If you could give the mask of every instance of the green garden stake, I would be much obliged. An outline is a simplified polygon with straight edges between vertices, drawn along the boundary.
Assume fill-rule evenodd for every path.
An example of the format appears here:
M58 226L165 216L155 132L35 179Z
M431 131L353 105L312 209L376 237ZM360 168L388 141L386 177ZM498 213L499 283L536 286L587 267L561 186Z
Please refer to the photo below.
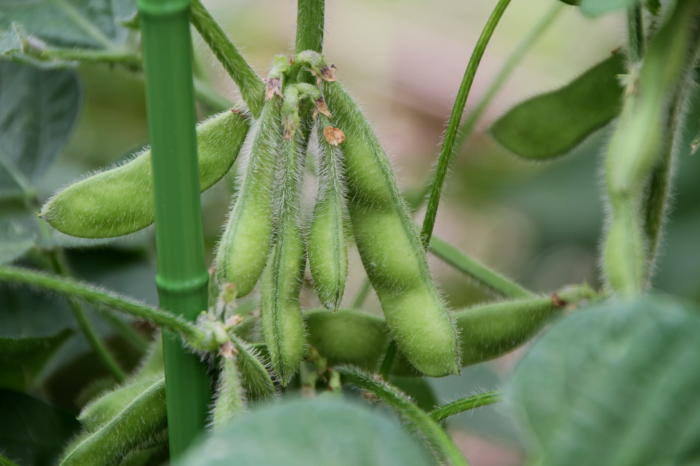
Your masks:
M143 49L146 83L149 132L151 142L155 201L155 216L158 272L156 277L161 307L192 320L207 307L207 275L204 258L196 147L192 71L192 51L189 24L190 0L139 0L139 10L143 40ZM185 350L179 337L165 330L163 334L169 443L171 457L176 457L184 451L205 426L210 395L209 383L204 367L195 355Z

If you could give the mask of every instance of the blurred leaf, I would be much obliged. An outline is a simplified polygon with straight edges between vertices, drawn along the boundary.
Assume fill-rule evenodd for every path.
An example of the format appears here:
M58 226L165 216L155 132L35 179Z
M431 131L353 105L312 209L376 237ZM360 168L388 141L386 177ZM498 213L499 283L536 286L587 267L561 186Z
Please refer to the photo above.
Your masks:
M534 97L517 105L495 122L491 130L492 134L497 141L517 155L534 160L545 160L566 154L592 133L606 124L619 113L621 106L622 87L617 76L625 72L623 55L618 52L587 71L565 86L557 90Z
M77 117L80 98L80 90L76 74L67 70L42 70L23 64L8 62L0 62L0 163L0 171L5 171L5 176L0 175L0 180L13 179L14 185L0 185L0 194L31 190L31 182L37 179L48 167L65 144Z
M0 338L0 387L21 390L29 388L35 376L55 352L69 337L73 333L68 328L50 337L8 338Z
M124 42L127 37L127 30L119 25L117 21L131 17L135 9L135 2L131 0L0 0L0 29L9 30L13 22L19 24L29 34L40 38L52 46L96 48L109 48Z
M13 338L38 337L49 337L63 330L74 326L72 316L66 305L63 297L38 291L24 287L12 286L0 283L0 337Z
M7 457L21 465L41 466L55 464L57 455L61 452L64 445L79 430L79 422L72 416L44 402L25 394L3 389L0 393L0 411L3 415L3 420L0 424L0 449Z
M696 464L700 458L700 354L697 350L697 342L700 337L700 310L687 308L673 299L649 296L632 301L612 301L578 312L560 321L531 348L515 371L509 393L514 410L529 438L535 457L550 465L570 464L572 457L580 465Z
M0 466L18 466L16 463L10 460L6 457L1 454L0 455Z
M374 466L423 466L431 464L429 457L417 441L404 431L398 422L360 404L347 401L331 395L314 399L288 400L266 406L238 418L190 449L176 465L183 466L212 466L219 465L256 466L260 465L311 466Z
M10 263L25 254L28 250L32 248L35 242L35 237L33 233L14 223L4 222L0 218L0 264Z
M628 8L639 2L639 0L581 0L580 5L581 11L585 14L591 16L595 16L614 11Z

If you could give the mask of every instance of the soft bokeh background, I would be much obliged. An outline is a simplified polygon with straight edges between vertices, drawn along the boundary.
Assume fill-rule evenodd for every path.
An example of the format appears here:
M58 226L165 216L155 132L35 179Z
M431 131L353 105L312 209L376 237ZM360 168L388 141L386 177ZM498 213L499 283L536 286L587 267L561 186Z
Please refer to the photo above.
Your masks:
M568 283L588 282L597 286L597 238L604 223L598 167L606 130L602 130L566 158L545 165L521 162L498 146L487 134L490 123L512 105L533 94L559 87L624 43L623 17L612 15L595 21L585 18L574 8L563 6L554 24L533 47L457 155L448 181L435 232L465 251L537 291L550 291ZM327 0L325 54L338 68L338 76L361 103L393 160L402 189L415 188L423 182L436 156L442 132L468 57L495 0L465 1ZM84 86L84 105L78 126L65 153L46 179L46 194L86 171L111 164L147 142L142 80L126 71L97 66L80 68ZM260 74L265 74L272 54L292 52L295 22L295 1L214 0L205 2ZM700 254L694 246L700 220L694 205L698 157L685 157L681 162L679 190L657 277L657 288L693 299L700 298ZM124 241L71 253L72 262L82 276L155 303L154 264L149 231ZM521 445L503 408L483 408L456 418L450 426L473 465L513 465L523 463ZM521 38L551 6L554 0L513 1L495 33L476 78L467 110L476 102ZM442 401L497 386L518 358L515 354L467 369L462 376L432 381ZM464 278L433 258L430 264L450 304L456 308L489 299ZM230 179L204 195L208 247L214 246L228 206ZM230 99L237 99L237 90L195 33L195 49L201 77ZM349 304L361 282L362 270L356 258L346 297ZM377 300L371 295L365 307L377 311ZM309 293L307 305L316 305ZM113 264L106 273L104 263Z

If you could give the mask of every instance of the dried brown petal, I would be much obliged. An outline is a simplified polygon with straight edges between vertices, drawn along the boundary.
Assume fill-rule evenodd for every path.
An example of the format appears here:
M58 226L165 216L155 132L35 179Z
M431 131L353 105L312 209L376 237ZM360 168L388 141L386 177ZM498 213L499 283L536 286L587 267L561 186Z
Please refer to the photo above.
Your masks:
M326 126L323 130L324 138L330 145L337 146L345 141L345 134L341 129L334 127L330 126Z

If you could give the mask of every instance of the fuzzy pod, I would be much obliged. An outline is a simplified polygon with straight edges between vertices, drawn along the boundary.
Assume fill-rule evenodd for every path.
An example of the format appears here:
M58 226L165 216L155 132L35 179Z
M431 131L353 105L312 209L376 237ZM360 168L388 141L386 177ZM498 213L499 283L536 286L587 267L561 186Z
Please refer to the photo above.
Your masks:
M59 231L72 236L87 238L105 238L121 236L138 231L154 222L154 199L150 148L147 148L125 163L90 176L63 189L50 198L43 206L40 216ZM198 160L200 189L204 191L213 185L227 173L236 159L249 129L248 115L237 109L232 109L213 116L197 125Z
M319 148L319 186L308 238L308 252L310 269L316 293L324 306L334 310L338 308L344 293L348 270L348 261L346 239L347 211L344 181L342 170L342 151L339 146L340 142L339 131L325 115L320 114L316 126Z
M282 99L273 95L264 105L260 118L256 123L249 150L247 165L244 172L242 185L234 201L225 229L218 246L215 259L215 266L218 282L231 283L235 286L236 297L242 297L250 293L258 281L265 267L272 240L273 230L273 187L275 183L275 161L281 138L280 108Z
M167 425L167 418L165 400L165 386L164 379L160 378L154 382L144 391L139 395L133 398L131 402L111 420L94 432L90 432L79 437L69 444L64 457L59 461L61 466L83 465L106 466L119 464L122 458L135 449L144 448L153 444L160 439L160 435Z
M432 280L418 234L398 190L395 178L387 157L370 126L352 99L337 82L327 82L324 86L324 97L341 130L345 133L345 141L341 144L347 189L348 207L354 236L364 267L380 301L389 328L400 349L414 367L426 375L442 376L459 372L459 337L452 318Z
M262 281L261 301L263 336L269 351L273 368L279 376L282 384L286 385L297 371L304 354L304 326L299 299L306 259L302 231L300 223L300 185L304 155L302 149L300 133L298 130L291 138L282 140L282 149L280 153L280 181L276 199L275 213L277 222L273 248Z
M217 429L225 425L232 419L243 413L246 409L246 401L237 362L237 356L231 351L226 354L221 356L220 369L215 399L212 412L211 425L212 429Z
M107 391L86 405L81 411L78 418L85 430L94 431L101 427L112 419L120 412L136 397L143 392L157 380L163 377L163 364L162 341L160 335L151 343L136 372L117 388Z
M464 336L460 344L461 361L464 366L474 364L495 358L513 350L530 339L550 320L561 313L564 305L570 302L574 303L586 297L584 293L573 293L569 296L537 297L495 302L473 306L454 313L457 327ZM305 312L309 344L332 364L350 364L369 370L375 370L385 354L390 338L385 320L364 312L352 310L341 310L331 313L321 309ZM404 357L400 353L391 371L397 375L416 375L409 366L400 362Z
M238 353L236 359L241 377L241 383L245 391L247 398L254 400L269 399L275 396L276 390L272 379L263 361L263 355L249 344L233 335L232 339L235 349Z

